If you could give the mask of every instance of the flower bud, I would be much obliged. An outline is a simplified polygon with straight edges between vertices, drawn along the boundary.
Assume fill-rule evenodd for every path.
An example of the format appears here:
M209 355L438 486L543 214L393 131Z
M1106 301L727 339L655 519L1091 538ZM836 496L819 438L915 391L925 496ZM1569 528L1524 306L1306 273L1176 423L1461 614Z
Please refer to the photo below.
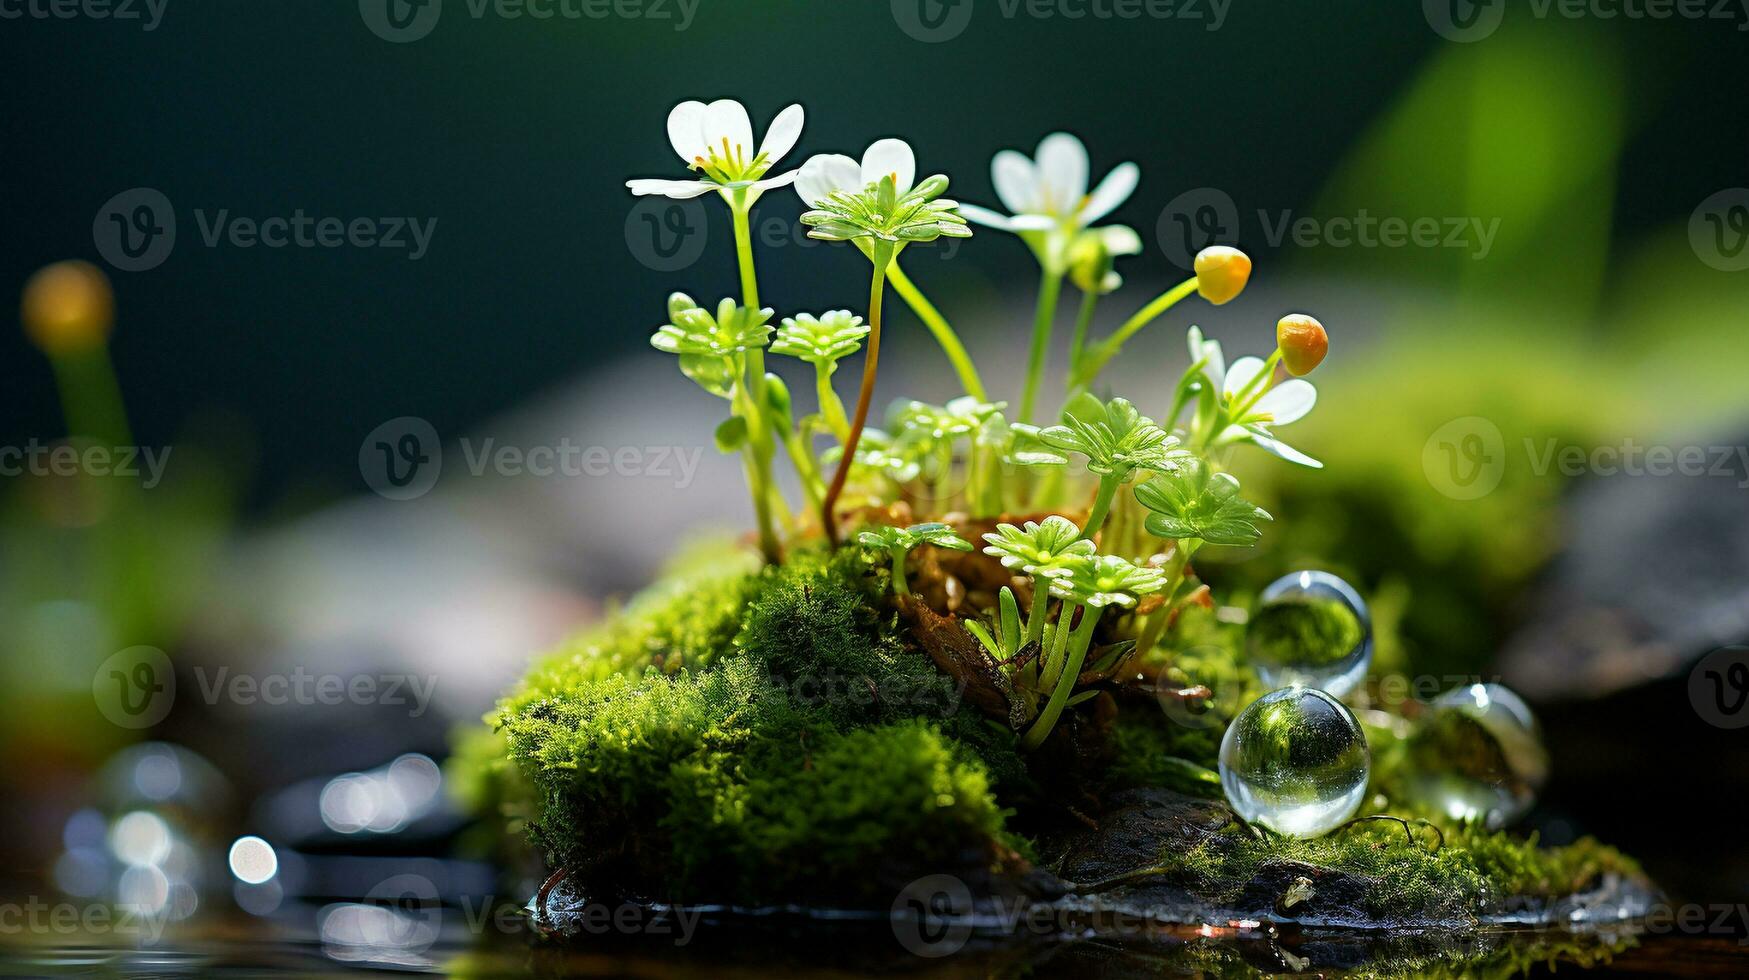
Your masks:
M1253 266L1246 253L1229 246L1211 246L1200 251L1194 261L1198 293L1213 305L1224 305L1242 292L1248 281Z
M107 340L113 325L113 294L108 280L102 271L86 261L70 260L51 264L32 275L23 289L20 315L27 335L34 344L51 356L78 353L101 346Z
M1325 329L1319 321L1310 315L1296 313L1284 317L1278 322L1276 334L1279 347L1282 353L1282 363L1289 373L1297 377L1307 375L1320 364L1328 352L1328 337Z

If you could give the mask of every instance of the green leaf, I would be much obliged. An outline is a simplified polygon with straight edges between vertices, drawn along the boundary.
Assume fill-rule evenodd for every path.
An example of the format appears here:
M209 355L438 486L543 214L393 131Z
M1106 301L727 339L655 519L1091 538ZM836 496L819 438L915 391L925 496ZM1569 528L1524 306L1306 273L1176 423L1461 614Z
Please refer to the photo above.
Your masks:
M717 448L725 454L736 452L746 444L748 436L748 426L745 418L737 415L727 419L716 428L714 436Z
M1095 549L1093 542L1081 539L1081 530L1074 522L1058 515L1050 515L1043 523L1027 521L1022 527L1002 522L994 532L984 534L984 553L999 558L1005 567L1033 576L1050 577L1065 573L1067 565L1072 561L1092 555Z
M1134 605L1139 597L1157 592L1164 588L1166 580L1164 571L1151 566L1138 566L1121 557L1108 555L1082 556L1065 565L1063 574L1052 578L1050 586L1052 596L1083 605L1098 608L1114 605L1128 607Z
M1136 468L1168 473L1182 461L1192 458L1188 452L1179 448L1177 440L1123 398L1115 398L1108 403L1077 398L1065 411L1063 424L1041 430L1040 438L1047 448L1086 456L1088 470L1097 474L1126 476Z
M1155 477L1134 490L1136 499L1151 512L1145 522L1150 533L1165 539L1200 539L1212 544L1243 546L1255 544L1261 536L1260 522L1272 520L1268 512L1242 498L1238 481L1229 474L1217 472L1203 460L1195 459L1179 466L1177 472Z
M852 315L849 310L833 310L818 317L805 313L783 320L770 349L773 353L794 357L829 369L839 360L857 352L870 330L861 317Z
M722 398L732 398L737 375L734 359L730 357L705 354L682 354L679 358L679 366L683 374L707 391Z

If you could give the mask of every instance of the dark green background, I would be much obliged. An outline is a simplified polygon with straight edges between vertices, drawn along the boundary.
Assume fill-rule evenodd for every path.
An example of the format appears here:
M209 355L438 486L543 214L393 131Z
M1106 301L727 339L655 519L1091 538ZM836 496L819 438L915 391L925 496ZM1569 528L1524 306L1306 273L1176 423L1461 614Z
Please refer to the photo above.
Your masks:
M662 120L678 99L735 96L751 107L758 129L787 102L804 102L809 118L798 153L859 149L878 135L906 135L927 167L955 177L955 196L991 204L988 157L1003 145L1030 149L1047 130L1072 127L1092 148L1096 175L1124 158L1143 164L1142 190L1118 213L1150 239L1149 274L1165 274L1151 231L1159 208L1180 190L1209 184L1288 207L1309 201L1356 138L1446 42L1429 29L1418 2L1234 2L1221 31L1194 21L1009 20L983 0L965 34L947 44L921 44L899 31L886 0L702 0L691 29L676 33L671 22L471 19L455 0L432 35L414 44L392 45L369 33L351 2L173 0L155 33L116 22L0 20L0 214L0 281L11 291L36 267L62 257L96 258L89 226L99 206L116 192L140 185L162 189L176 205L182 226L176 254L155 271L115 274L121 317L114 351L141 442L172 443L201 418L223 418L255 447L251 499L261 507L311 485L332 493L358 489L357 440L381 419L414 413L451 433L611 356L640 351L676 278L642 267L624 247L625 177L675 174ZM1749 36L1721 23L1584 22L1554 24L1551 30L1616 34L1625 55L1631 128L1620 176L1614 235L1625 240L1681 220L1711 191L1745 182ZM430 255L417 263L386 250L210 249L196 245L195 207L261 217L299 209L325 216L415 215L439 219ZM62 433L47 365L14 330L1 331L0 442ZM784 248L761 257L768 303L810 309L860 289L860 260L846 250ZM993 240L964 252L967 291L1031 288L1031 265L1014 241ZM730 287L731 264L704 261L682 278L702 294ZM800 204L786 191L767 198L764 212L792 218Z

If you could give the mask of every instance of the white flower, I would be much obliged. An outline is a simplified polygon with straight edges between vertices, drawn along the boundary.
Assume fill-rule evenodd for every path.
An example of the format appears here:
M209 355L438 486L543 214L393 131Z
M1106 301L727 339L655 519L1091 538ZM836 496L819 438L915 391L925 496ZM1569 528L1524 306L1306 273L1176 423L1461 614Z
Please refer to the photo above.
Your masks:
M688 167L703 174L699 180L678 180L654 178L627 180L627 187L636 195L659 195L685 200L713 191L724 192L750 190L754 196L770 188L785 186L797 179L798 169L767 178L774 164L794 147L803 128L804 110L798 103L785 108L773 121L755 152L753 142L751 121L743 104L726 98L708 104L696 101L682 102L671 111L666 124L671 145Z
M1316 401L1316 388L1309 382L1295 377L1271 388L1239 417L1231 419L1229 424L1214 440L1215 444L1250 443L1285 460L1313 468L1322 468L1321 462L1282 442L1273 435L1272 428L1299 420L1310 412ZM1192 362L1205 361L1203 372L1208 383L1217 391L1228 410L1237 409L1236 397L1256 379L1265 366L1265 360L1249 356L1239 359L1227 368L1220 342L1204 337L1194 325L1188 332L1188 345Z
M1129 198L1139 182L1139 168L1133 163L1119 164L1089 193L1089 157L1081 141L1070 133L1058 132L1044 137L1033 160L1014 150L1003 150L993 158L992 173L996 194L1012 214L1006 215L972 205L961 205L961 212L969 221L1022 235L1045 258L1059 261L1061 249L1081 231L1112 212Z
M816 207L835 190L855 194L890 174L894 176L896 193L901 197L914 186L916 169L914 151L905 141L895 138L884 138L873 143L865 150L860 163L843 154L821 154L811 157L803 164L795 181L795 188L799 196L811 207Z

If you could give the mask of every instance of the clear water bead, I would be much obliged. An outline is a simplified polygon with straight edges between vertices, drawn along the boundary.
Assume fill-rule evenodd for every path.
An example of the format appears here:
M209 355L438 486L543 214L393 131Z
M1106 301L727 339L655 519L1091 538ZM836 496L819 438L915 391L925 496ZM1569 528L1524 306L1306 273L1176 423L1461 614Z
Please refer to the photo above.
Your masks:
M1363 680L1371 663L1374 643L1368 607L1356 590L1343 580L1325 571L1294 572L1273 582L1260 594L1257 607L1248 624L1246 639L1248 656L1267 687L1300 686L1322 690L1343 698Z
M1219 769L1226 798L1236 813L1248 822L1294 837L1316 837L1329 831L1352 817L1365 797L1370 767L1369 752L1363 731L1350 710L1329 692L1292 686L1266 694L1244 709L1226 730L1220 750Z
M1514 822L1532 806L1548 775L1549 762L1536 720L1523 700L1501 684L1479 683L1449 691L1433 701L1408 742L1409 787L1421 805L1459 820L1478 820L1492 830Z

